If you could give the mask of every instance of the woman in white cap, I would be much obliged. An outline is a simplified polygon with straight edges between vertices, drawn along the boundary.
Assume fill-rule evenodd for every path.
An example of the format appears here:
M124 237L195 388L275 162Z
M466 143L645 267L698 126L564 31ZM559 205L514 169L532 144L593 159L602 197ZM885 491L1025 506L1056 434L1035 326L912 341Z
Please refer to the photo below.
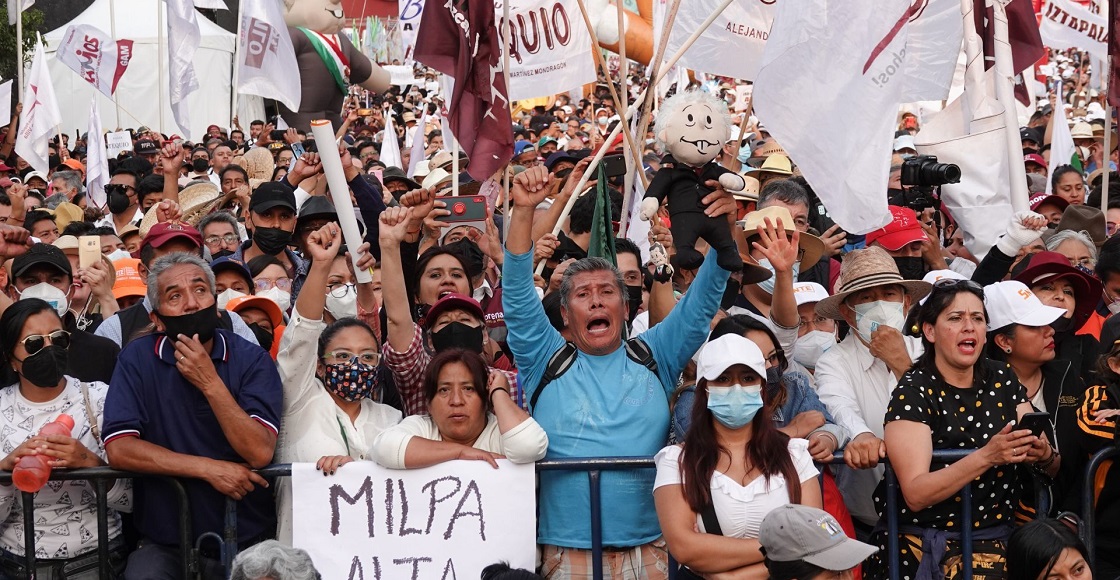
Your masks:
M778 431L762 393L767 361L755 343L737 334L727 334L709 342L700 352L697 364L698 381L691 425L683 445L666 447L658 453L654 496L659 521L671 555L695 574L714 574L723 572L764 573L758 535L762 520L769 511L791 502L821 507L821 491L806 439L790 439Z
M898 507L900 568L895 575L888 574L887 555L880 551L865 570L867 579L907 577L916 580L956 576L960 568L949 569L947 554L960 549L960 530L964 524L962 489L971 483L973 563L983 562L986 569L1004 568L1005 544L1013 522L1018 483L1016 465L1044 462L1054 454L1051 446L1028 430L1014 428L1020 417L1032 411L1023 387L1008 365L983 358L987 324L983 290L972 281L944 280L935 285L918 318L924 352L912 369L905 373L894 390L885 417L885 445L902 493ZM977 449L955 463L933 458L935 450ZM881 515L886 509L882 484L875 497ZM879 532L872 536L886 546L886 533Z
M819 509L802 505L786 505L771 511L764 519L758 535L770 580L828 580L853 578L853 569L879 549L874 546L849 538L830 514Z

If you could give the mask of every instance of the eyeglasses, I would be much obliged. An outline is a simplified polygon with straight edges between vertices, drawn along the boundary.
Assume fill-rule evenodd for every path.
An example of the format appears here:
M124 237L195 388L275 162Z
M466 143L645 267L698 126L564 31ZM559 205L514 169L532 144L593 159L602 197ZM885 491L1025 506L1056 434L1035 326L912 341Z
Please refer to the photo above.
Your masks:
M355 284L351 283L337 283L335 284L329 284L327 287L328 293L335 298L343 298L348 294L350 290L355 288Z
M71 343L71 333L64 330L58 330L45 335L29 335L19 342L24 348L28 356L35 355L49 344L65 349L69 347Z
M811 326L819 328L829 323L833 322L831 319L819 316L810 319L802 318L799 321L799 327Z
M119 193L125 193L127 194L130 190L135 192L136 188L132 186L121 184L108 184L103 187L103 189L106 194Z
M207 246L216 246L220 244L231 245L238 243L240 239L238 235L233 233L229 233L221 236L215 235L207 236L204 240Z
M286 292L291 292L292 284L292 278L282 277L284 278L279 278L274 281L266 279L260 279L255 281L255 284L258 291L266 291L274 287Z
M356 359L363 364L371 366L376 366L380 363L381 354L375 351L365 351L361 353L354 353L344 350L325 353L322 358L327 364L345 364L353 361Z

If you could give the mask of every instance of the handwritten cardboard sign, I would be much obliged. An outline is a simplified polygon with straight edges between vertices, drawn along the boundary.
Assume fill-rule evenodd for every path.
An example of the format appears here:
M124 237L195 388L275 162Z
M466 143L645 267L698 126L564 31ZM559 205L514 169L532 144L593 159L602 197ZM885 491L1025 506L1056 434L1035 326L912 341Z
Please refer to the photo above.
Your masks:
M122 151L132 151L133 145L129 131L119 131L106 134L107 151L109 158L116 158Z
M349 463L327 478L310 463L292 465L294 545L308 551L323 578L358 580L384 580L404 578L419 580L477 579L486 565L507 560L512 567L533 569L535 561L536 513L533 466L499 460L499 470L482 461L454 461L423 469L391 470L366 461Z

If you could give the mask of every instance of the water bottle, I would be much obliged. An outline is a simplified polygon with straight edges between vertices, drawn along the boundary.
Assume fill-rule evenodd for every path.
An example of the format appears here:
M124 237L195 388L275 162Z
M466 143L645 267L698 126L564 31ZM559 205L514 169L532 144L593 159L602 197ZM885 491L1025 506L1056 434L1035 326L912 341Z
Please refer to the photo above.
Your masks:
M48 456L36 454L22 457L13 471L13 482L18 489L25 492L34 493L40 490L48 481L51 471L49 462L53 459ZM74 425L74 421L72 417L66 414L60 414L56 420L45 425L41 428L39 435L45 437L51 435L63 435L70 438Z

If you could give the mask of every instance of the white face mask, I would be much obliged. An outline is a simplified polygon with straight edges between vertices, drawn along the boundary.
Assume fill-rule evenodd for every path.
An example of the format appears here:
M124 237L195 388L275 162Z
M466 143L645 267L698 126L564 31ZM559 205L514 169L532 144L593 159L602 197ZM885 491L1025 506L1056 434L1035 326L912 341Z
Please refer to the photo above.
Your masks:
M67 293L46 282L41 282L25 289L20 294L20 299L38 298L48 303L53 307L60 317L64 316L68 310L69 302Z
M216 296L217 309L225 309L229 301L235 298L246 296L246 294L235 290L231 288L227 288Z
M352 285L347 285L345 293L341 298L336 296L328 291L326 295L325 308L336 320L344 318L357 316L357 302L356 287Z
M121 249L117 249L112 252L106 255L106 257L110 262L114 262L118 260L132 257L130 253L125 250Z
M901 331L905 323L903 304L899 302L881 301L876 301L852 307L856 314L857 330L858 334L865 342L870 343L872 333L880 326L887 326Z
M809 369L815 369L818 361L821 356L836 344L834 333L817 330L814 330L796 339L793 350L793 360Z
M267 298L277 303L282 312L287 312L291 305L291 297L290 293L282 290L274 286L265 291L257 293L255 296Z
M1119 300L1108 303L1107 308L1111 314L1120 314L1120 300Z

